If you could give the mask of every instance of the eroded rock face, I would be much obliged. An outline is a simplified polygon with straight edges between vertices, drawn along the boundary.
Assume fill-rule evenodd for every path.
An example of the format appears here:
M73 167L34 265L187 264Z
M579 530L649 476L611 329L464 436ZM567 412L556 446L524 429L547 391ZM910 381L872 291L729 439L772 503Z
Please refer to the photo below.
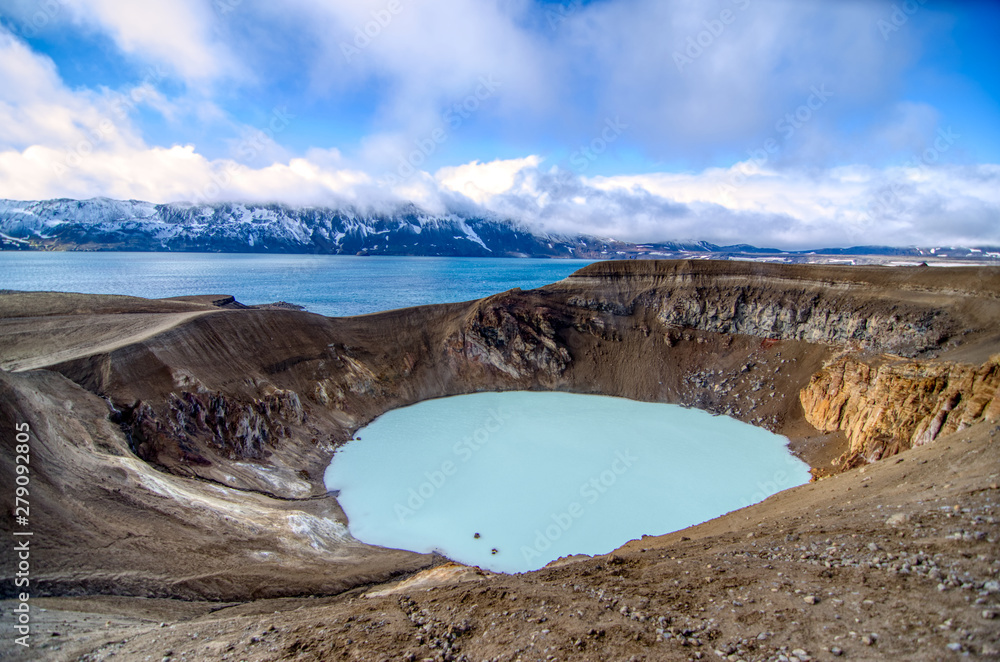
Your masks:
M945 329L952 326L943 312L914 309L902 306L895 310L869 310L846 299L804 290L784 292L778 297L754 287L736 290L715 287L684 290L665 296L656 303L659 320L666 326L692 328L719 333L752 335L757 337L840 345L855 343L877 351L885 351L908 356L938 345L946 335Z
M910 357L970 331L970 323L980 326L996 316L1000 279L995 269L951 269L945 278L934 269L760 264L741 262L710 263L695 261L651 262L598 262L545 289L564 292L591 309L632 311L642 308L654 309L660 322L669 327L836 345L853 345L869 350Z
M298 394L293 391L273 388L259 397L251 398L204 389L169 393L164 403L137 402L134 406L115 409L114 420L119 423L134 453L143 460L177 475L194 476L229 486L292 498L308 496L320 492L310 481L311 474L302 464L312 464L310 456L324 457L332 448L330 442L310 434L309 418Z
M290 391L277 390L247 403L217 392L185 392L170 394L169 409L161 417L149 404L140 403L125 422L130 426L137 454L145 460L168 465L170 458L163 457L165 453L179 452L184 461L199 464L212 463L194 450L193 438L200 435L209 438L220 456L233 460L262 460L268 453L268 448L289 436L288 424L298 425L304 422L305 416L298 394Z
M470 312L461 331L447 340L446 350L455 360L467 362L472 365L495 370L514 380L537 379L541 384L551 385L563 374L572 359L567 348L558 342L553 324L556 320L552 310L544 306L534 306L517 296L521 290L514 291L485 299Z
M806 292L787 295L778 302L751 290L738 293L699 289L692 292L685 292L680 296L669 296L659 302L659 320L667 326L686 327L721 333L739 333L753 336L839 345L857 343L878 350L909 356L939 344L943 337L940 315L931 312L902 310L897 312L870 313L862 309L852 309L841 302Z
M842 466L848 467L882 458L932 441L940 435L962 430L981 420L997 420L1000 415L1000 360L1000 355L979 366L946 362L892 361L876 364L851 356L841 356L816 373L800 394L806 420L818 429L828 432L844 430L851 443L850 452L840 459Z

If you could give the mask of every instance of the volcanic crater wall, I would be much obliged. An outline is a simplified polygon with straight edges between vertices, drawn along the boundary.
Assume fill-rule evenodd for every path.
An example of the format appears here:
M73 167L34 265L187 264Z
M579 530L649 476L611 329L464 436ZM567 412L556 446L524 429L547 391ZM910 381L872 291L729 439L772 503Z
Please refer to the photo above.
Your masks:
M583 370L608 393L694 405L782 430L798 415L821 432L845 432L849 448L839 460L843 468L878 459L981 421L1000 418L998 355L986 356L996 348L996 322L1000 307L1000 286L995 269L964 269L945 274L926 268L907 269L769 266L740 263L598 263L536 293L509 293L481 301L462 336L467 358L490 365L515 378L540 374L544 386L587 390L575 377L581 364L603 362L656 371L656 358L673 355L672 370L659 372L657 384L680 380L679 387L653 392L638 387L643 379L606 378L608 370ZM796 393L802 409L760 415L768 397L786 398ZM961 362L942 360L941 354L962 347L980 347ZM817 355L802 348L823 347L822 366L816 365ZM801 359L812 368L807 380L801 381ZM664 348L649 339L663 339Z
M123 590L136 594L230 597L297 594L317 584L334 591L435 562L430 557L371 549L349 538L336 500L325 492L321 475L335 448L381 412L431 398L487 390L534 389L597 393L694 406L768 427L797 439L830 434L831 443L843 443L842 467L872 461L1000 413L997 399L1000 304L1000 269L851 268L740 263L631 261L594 264L559 282L533 291L513 290L481 300L336 319L296 311L243 309L188 302L178 324L26 373L4 373L0 419L14 421L28 402L45 444L53 513L61 509L68 489L86 516L67 511L52 520L53 536L64 519L84 550L99 543L72 523L74 517L111 537L117 527L144 536L118 535L84 590L112 590L121 584L104 569L109 558L134 577ZM181 541L180 563L197 548L207 566L203 570L150 572L150 556L166 535ZM54 329L41 354L64 342L59 320L87 314L87 304L70 301L71 309L48 308L35 326ZM176 315L179 303L139 301L131 307L153 316L161 308ZM69 573L47 579L53 591L81 585ZM114 526L92 509L108 502L119 521ZM83 429L92 441L84 448L69 438ZM58 425L44 423L44 409L58 410ZM81 568L95 566L82 552L71 558ZM107 325L120 301L100 313ZM62 473L77 477L65 486L55 478ZM194 521L207 523L195 533L189 526Z
M110 354L67 362L56 367L73 380L111 399L124 412L139 455L171 470L219 480L221 471L211 468L235 459L279 466L288 477L316 476L330 449L381 412L428 398L493 389L551 389L598 393L696 406L785 432L802 418L821 432L844 431L850 448L843 461L871 460L932 439L940 433L995 415L996 363L947 362L936 357L943 349L976 343L998 315L996 270L954 269L944 283L932 269L858 268L699 262L613 262L590 265L564 281L533 291L513 290L478 301L338 320L288 311L225 310ZM260 489L245 476L235 481L229 471L227 483Z
M846 431L851 447L840 460L843 468L874 461L912 447L929 443L941 435L963 430L982 420L1000 420L1000 354L981 365L970 365L947 362L891 361L879 365L865 362L849 356L841 356L816 373L800 394L806 420L821 431Z

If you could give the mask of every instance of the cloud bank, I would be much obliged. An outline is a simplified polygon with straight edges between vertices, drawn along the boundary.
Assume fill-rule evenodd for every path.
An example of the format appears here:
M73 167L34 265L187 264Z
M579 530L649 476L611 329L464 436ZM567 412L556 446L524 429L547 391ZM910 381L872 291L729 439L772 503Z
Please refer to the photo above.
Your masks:
M547 231L594 234L634 241L699 240L793 248L863 244L1000 244L1000 159L983 158L999 124L995 108L983 103L979 116L953 117L942 97L906 89L925 48L944 48L953 17L922 3L897 17L892 1L788 2L777 0L538 2L527 0L441 0L431 4L402 0L319 1L157 0L137 6L112 0L55 0L13 3L0 30L0 197L22 199L112 197L154 201L279 201L295 204L376 206L411 201L433 212L461 211L515 218ZM31 35L58 29L106 44L109 61L130 71L111 83L68 84L58 63Z

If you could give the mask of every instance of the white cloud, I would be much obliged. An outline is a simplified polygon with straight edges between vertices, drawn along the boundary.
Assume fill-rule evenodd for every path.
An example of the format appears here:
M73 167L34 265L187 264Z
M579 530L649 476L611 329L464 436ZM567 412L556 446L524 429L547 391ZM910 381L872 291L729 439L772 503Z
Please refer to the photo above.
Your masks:
M514 186L518 174L526 168L539 166L541 158L535 155L519 159L499 160L488 163L473 162L465 165L441 168L434 176L444 188L461 194L479 204L486 204L496 195L510 191Z
M215 0L152 0L135 4L114 0L63 0L77 20L111 35L120 49L134 58L162 65L196 86L238 75L244 83L251 73L263 90L312 85L307 94L299 90L305 104L360 93L365 96L364 136L358 135L356 147L370 167L390 170L441 122L443 112L477 94L482 77L497 83L466 123L499 125L529 146L539 138L572 145L586 140L610 117L621 117L630 127L620 142L645 156L697 167L742 153L775 133L775 124L805 101L812 86L825 85L835 97L782 147L781 162L823 165L869 159L873 131L890 150L916 150L926 113L899 104L897 117L883 112L872 126L848 135L836 129L845 117L898 101L901 72L916 57L922 32L907 28L885 41L875 24L888 13L892 2L767 2L763 0L622 0L572 5L565 19L549 25L536 4L525 0L352 0L290 0L279 3L221 0L232 11L213 11ZM689 42L706 36L691 62L679 67L675 55L686 56ZM932 24L930 9L920 19Z
M144 0L137 2L118 0L61 0L72 9L77 21L108 33L122 51L142 61L164 64L186 81L197 85L240 72L240 66L227 47L214 37L212 27L215 16L211 9L211 3L198 0Z
M74 145L94 132L101 132L101 125L115 111L111 99L89 92L74 93L65 88L51 60L37 55L22 42L0 27L0 146L25 147L40 143L60 145ZM120 139L121 131L105 131L105 139Z
M520 219L546 231L594 234L638 241L693 240L800 248L852 244L1000 243L1000 165L959 166L926 161L903 167L875 167L866 150L920 155L937 137L938 111L925 103L886 102L849 142L829 128L855 108L879 100L902 65L893 55L859 26L872 25L881 5L844 1L819 14L812 3L779 5L753 2L685 71L677 71L671 53L722 7L744 3L700 4L628 0L579 6L555 32L536 33L523 29L524 4L454 0L419 4L407 1L350 62L339 48L389 4L382 0L334 3L297 0L280 5L243 3L237 10L258 17L274 11L305 35L308 48L328 48L324 58L315 58L317 85L379 81L378 108L355 157L332 148L289 150L271 116L264 122L271 134L244 128L206 97L168 98L156 82L145 81L124 92L67 88L52 62L0 28L0 197L27 199L106 196L163 202L185 200L272 200L305 204L377 204L408 199L432 212L473 211ZM398 177L394 186L380 183L444 122L448 138L433 145L436 159L460 141L464 123L498 121L515 135L524 126L547 126L560 136L619 115L628 126L619 143L686 155L736 145L741 159L775 137L779 148L765 161L648 174L584 177L557 167L543 168L543 156L472 161ZM168 66L197 86L238 70L212 30L208 5L189 0L143 4L145 14L106 0L68 0L89 21L112 34L122 50ZM193 144L149 145L131 120L141 104L178 123L191 117L236 128L227 158L211 158ZM834 95L789 135L776 128L787 113L794 113L824 83ZM441 117L450 106L474 98L476 110L453 127ZM803 34L817 37L799 50ZM598 105L575 102L592 95Z
M239 9L303 37L294 44L296 61L310 68L314 94L334 96L373 86L377 89L360 149L368 166L390 171L441 123L441 114L475 93L481 76L500 83L468 123L501 125L507 134L532 145L541 140L566 146L586 143L608 118L620 117L629 127L620 143L649 158L695 168L740 154L779 134L775 125L809 99L813 87L825 86L833 97L781 145L780 163L822 165L871 160L873 143L893 154L917 149L930 109L898 102L903 71L918 57L921 37L941 38L933 11L922 12L923 30L906 29L885 40L876 25L891 9L891 0L830 2L767 2L763 0L621 0L573 5L550 25L536 3L519 0L438 0L430 4L407 0L358 0L351 2L292 0L279 4L244 3ZM265 71L281 58L280 41L248 48ZM677 54L687 57L689 39L702 42L690 62L678 67ZM896 108L894 112L871 112L884 107ZM497 154L478 155L487 161Z
M367 175L336 164L339 154L334 150L309 152L319 163L291 158L266 135L254 134L237 144L234 155L250 161L279 151L283 158L266 160L255 168L227 159L208 159L192 145L148 146L135 129L131 117L141 103L167 111L175 107L150 85L139 85L124 95L107 90L100 94L85 90L68 90L50 59L32 52L25 44L0 27L0 110L0 196L21 199L42 199L56 197L87 198L100 195L160 202L190 199L234 199L343 202L351 197L353 189L366 185ZM211 106L197 111L211 115L215 112Z
M326 168L299 158L255 169L226 159L211 160L198 153L192 145L168 147L125 148L95 152L74 165L66 165L60 152L44 146L34 146L20 152L15 150L0 151L0 196L18 199L45 199L59 197L84 198L103 196L122 199L138 199L152 202L242 200L253 201L283 201L293 204L324 204L365 203L367 198L359 200L358 195L372 183L367 174L355 170Z
M391 191L381 186L369 174L341 163L339 155L324 153L254 168L226 160L208 160L191 146L164 148L123 146L93 154L71 169L54 171L61 153L45 146L0 152L0 196L22 199L105 196L162 202L226 200L275 201L303 204L378 206L392 200L413 202L433 213L472 210L520 220L538 229L562 233L583 233L635 241L706 240L721 244L748 243L786 248L809 248L863 244L909 245L948 244L1000 244L1000 165L876 169L864 166L843 167L809 175L759 170L733 184L733 170L708 169L697 173L585 178L556 169L540 170L537 157L484 164L476 162L442 170L437 177L421 171Z
M917 164L909 167L874 168L866 166L847 166L814 172L766 170L745 163L726 169L711 169L689 174L658 173L632 176L597 177L580 181L586 204L574 215L568 202L581 192L566 188L551 197L550 206L560 213L541 213L540 218L580 224L580 232L588 225L605 233L637 241L682 239L712 241L718 243L750 243L795 248L860 244L915 245L956 242L1000 244L1000 166L988 164L967 166Z
M651 156L672 158L680 150L694 160L736 149L741 153L774 134L777 122L807 99L813 86L826 86L834 96L784 148L784 159L800 152L817 162L828 149L840 156L847 144L820 145L806 138L830 133L838 120L862 109L868 110L895 96L900 73L918 52L917 34L912 30L899 33L890 45L879 33L875 23L887 10L888 2L766 2L755 0L701 1L629 0L588 5L571 16L563 27L567 74L591 83L599 106L597 117L621 115ZM854 149L865 146L861 140L849 146Z
M523 1L511 2L492 0L437 0L431 3L414 0L356 0L352 2L329 2L325 0L293 0L278 4L253 6L264 20L281 21L285 29L298 31L301 67L309 67L312 92L317 97L333 97L375 83L378 89L367 135L361 141L374 166L393 169L398 156L410 153L416 140L426 139L433 130L442 126L451 134L461 125L489 117L510 119L557 108L559 102L557 78L552 72L550 51L545 42L516 22ZM459 122L444 120L457 105ZM464 104L475 108L471 113L461 110Z

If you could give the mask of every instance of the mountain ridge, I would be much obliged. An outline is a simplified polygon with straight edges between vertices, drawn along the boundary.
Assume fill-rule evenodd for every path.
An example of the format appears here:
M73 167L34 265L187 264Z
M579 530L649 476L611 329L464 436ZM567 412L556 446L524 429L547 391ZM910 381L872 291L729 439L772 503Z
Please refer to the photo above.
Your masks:
M472 257L523 257L605 259L693 257L771 259L787 261L809 261L811 256L872 256L931 259L974 259L1000 262L1000 247L958 247L936 248L872 246L787 250L741 244L721 246L705 241L630 242L581 234L570 235L540 231L514 219L455 212L435 215L411 203L382 211L353 207L296 206L279 203L157 203L106 198L80 200L63 198L39 201L0 200L0 250L110 250L148 252L215 252Z

